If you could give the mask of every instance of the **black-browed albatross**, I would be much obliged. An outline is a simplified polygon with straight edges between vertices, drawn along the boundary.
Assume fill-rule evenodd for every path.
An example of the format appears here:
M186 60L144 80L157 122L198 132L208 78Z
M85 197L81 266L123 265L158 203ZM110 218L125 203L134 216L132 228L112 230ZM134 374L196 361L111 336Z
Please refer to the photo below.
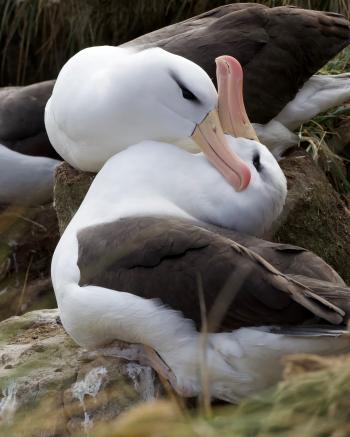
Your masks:
M211 162L237 190L245 190L250 180L250 172L246 163L230 148L224 135L218 113L219 99L214 86L205 71L191 61L158 48L137 52L110 46L86 48L70 59L61 71L52 94L45 108L45 124L51 142L59 154L74 167L88 171L97 172L110 157L131 145L136 144L146 139L162 142L181 142L185 139L184 149L200 148ZM217 70L224 83L222 95L237 71L230 71L225 65ZM242 83L240 83L239 92L232 97L234 107L244 108L242 97ZM245 115L241 136L250 138L253 129ZM73 86L75 94L74 102L67 106L66 102ZM218 58L217 65L227 64L226 60ZM236 60L238 75L242 75L241 67ZM94 105L90 104L94 95ZM80 80L84 73L84 81Z
M118 226L120 219L142 215L155 215L179 217L185 220L198 220L253 233L263 233L281 212L286 196L286 180L276 160L265 146L253 140L220 135L220 119L215 117L217 125L198 133L208 142L204 147L206 154L191 154L172 144L152 141L144 141L118 153L107 161L96 177L81 206L63 234L54 254L52 264L52 279L63 325L76 341L86 347L97 347L116 339L152 345L158 336L166 337L155 324L159 321L158 306L153 300L144 299L126 292L119 292L85 283L81 284L84 260L80 258L82 248L90 252L89 239L83 235L89 228L97 238L97 247L105 242L95 226L104 225ZM226 144L235 162L243 162L249 174L249 181L242 191L238 178L231 176L232 167L228 169L225 160L213 161L212 151L206 147L217 137ZM221 91L232 81L239 91L235 95L242 111L239 119L245 132L251 129L242 104L242 84L232 77L234 72L229 66L228 56L217 60L219 77L223 80ZM173 332L179 330L193 339L192 335L198 335L190 323L172 310L167 310L167 323ZM153 341L147 334L148 326L142 327L148 318L155 329ZM182 246L181 240L169 244L175 252L174 262L176 266L176 246ZM160 255L156 248L146 256L152 259ZM106 261L104 257L93 261L95 267ZM179 277L167 278L176 282L182 278L182 272L178 271ZM141 327L145 337L141 338L137 333ZM149 244L153 245L154 237L150 236ZM235 62L234 66L241 72L239 65ZM240 131L242 127L235 125Z
M212 229L207 230L202 222L244 230L249 221L249 202L253 203L251 213L255 218L257 196L250 196L254 178L265 172L263 156L259 172L251 161L252 181L246 190L237 193L202 155L193 155L172 145L146 141L119 153L110 159L99 172L82 204L64 233L55 251L52 263L52 279L63 326L76 342L89 349L104 348L116 340L144 345L156 351L166 365L161 366L153 356L151 364L164 374L179 393L193 396L200 393L201 383L199 368L202 360L199 337L201 322L199 288L203 293L207 311L214 311L215 302L224 302L226 310L220 310L208 338L207 363L211 396L232 402L276 382L281 375L280 358L285 354L294 352L341 353L350 350L350 342L343 330L313 326L321 321L337 325L345 322L349 313L350 291L329 267L313 255L305 256L301 249L276 245L264 250L262 244L243 236L243 246ZM249 249L249 245L263 251L287 276ZM245 139L246 144L237 145L237 154L244 150L249 156L256 143ZM257 214L262 221L266 216L263 210ZM320 280L333 278L338 282L332 283Z
M151 141L144 141L111 157L97 175L82 204L65 231L54 253L52 264L52 280L63 325L69 334L81 345L89 349L104 348L106 353L121 354L109 344L116 340L139 344L142 356L143 346L154 351L150 359L151 364L168 379L179 393L189 396L198 395L201 390L200 366L202 359L199 330L201 325L200 297L198 290L202 290L207 311L213 312L206 351L210 390L213 397L234 402L245 396L270 385L280 377L280 359L284 354L294 352L340 353L350 349L350 342L343 330L315 326L319 319L337 325L346 321L349 311L349 291L334 271L317 257L299 248L275 245L240 235L243 245L231 239L226 230L217 231L204 223L249 232L263 232L280 212L284 202L286 190L284 177L276 161L268 150L254 140L227 137L230 147L250 169L251 179L244 191L237 191L202 154L193 155L173 145ZM218 59L220 75L231 74L236 65L227 56ZM267 260L258 255L259 251L266 255Z

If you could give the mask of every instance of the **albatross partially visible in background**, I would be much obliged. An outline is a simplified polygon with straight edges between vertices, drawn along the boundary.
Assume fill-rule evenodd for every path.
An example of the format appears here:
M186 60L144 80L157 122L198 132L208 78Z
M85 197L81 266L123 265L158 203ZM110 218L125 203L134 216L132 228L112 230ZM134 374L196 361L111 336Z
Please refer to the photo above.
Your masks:
M291 6L269 7L261 4L251 3L232 3L209 11L192 18L142 36L121 46L145 49L156 46L189 59L201 66L215 83L215 69L213 60L224 54L235 57L243 67L245 79L244 88L244 99L248 114L261 141L271 149L276 157L280 157L286 149L299 142L299 137L291 132L321 112L350 100L350 74L332 75L314 75L318 70L350 43L350 22L339 14L303 9Z
M59 163L59 156L48 143L48 138L45 129L43 116L45 104L52 90L51 80L25 87L9 87L0 90L0 205L20 205L25 206L43 204L51 202L53 193L54 175L55 170Z
M46 103L52 92L54 81L46 81L22 87L8 87L0 89L0 143L12 150L21 154L59 159L59 155L52 147L49 142L45 128L44 119L44 111Z
M152 32L122 45L121 47L147 49L156 46L191 60L203 68L216 84L214 59L224 54L236 58L244 69L244 99L250 120L255 123L266 124L280 113L287 104L292 101L298 92L313 75L339 52L350 44L350 23L340 14L310 10L290 6L270 7L255 3L233 3L216 8L189 19Z
M0 205L38 205L47 203L51 201L53 190L55 170L60 163L60 161L51 158L36 156L29 156L14 151L0 144Z
M139 51L154 47L159 47L188 59L201 66L215 83L215 58L224 54L236 57L243 66L245 77L244 95L249 118L256 123L255 127L262 142L270 147L278 157L285 148L297 143L299 138L291 131L320 112L350 99L350 75L312 76L316 72L350 42L349 22L339 14L307 10L286 6L271 8L255 3L235 3L217 8L187 20L142 36L121 46L130 49ZM57 158L57 153L51 146L45 133L43 118L44 108L54 86L54 80L28 86L2 90L0 94L0 142L14 150L24 153Z

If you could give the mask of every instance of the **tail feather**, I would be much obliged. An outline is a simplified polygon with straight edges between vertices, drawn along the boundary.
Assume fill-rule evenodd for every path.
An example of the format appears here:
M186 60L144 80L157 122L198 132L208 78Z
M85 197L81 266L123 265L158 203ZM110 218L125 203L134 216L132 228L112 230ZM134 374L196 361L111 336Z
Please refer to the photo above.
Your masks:
M333 327L329 325L301 325L297 326L267 326L256 328L264 332L268 332L274 334L285 335L289 337L337 337L348 336L350 340L350 333L347 329L343 328Z
M301 275L287 275L287 277L300 283L311 289L316 294L320 297L327 300L337 307L344 311L345 315L344 319L347 320L350 318L350 287L344 286L340 284L335 283L316 279L308 277Z

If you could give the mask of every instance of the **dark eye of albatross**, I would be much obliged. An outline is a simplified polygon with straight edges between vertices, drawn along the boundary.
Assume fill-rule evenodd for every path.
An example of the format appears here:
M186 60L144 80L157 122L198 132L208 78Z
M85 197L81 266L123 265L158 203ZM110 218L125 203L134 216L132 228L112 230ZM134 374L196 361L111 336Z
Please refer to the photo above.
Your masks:
M189 90L185 87L179 84L179 86L182 92L183 97L187 100L189 100L199 102L199 99Z
M258 172L260 172L262 168L262 166L260 160L260 155L259 153L255 153L253 157L253 164Z
M182 93L184 99L189 100L196 103L200 103L200 101L197 96L190 91L180 80L172 71L170 74L170 75L179 87L181 89Z

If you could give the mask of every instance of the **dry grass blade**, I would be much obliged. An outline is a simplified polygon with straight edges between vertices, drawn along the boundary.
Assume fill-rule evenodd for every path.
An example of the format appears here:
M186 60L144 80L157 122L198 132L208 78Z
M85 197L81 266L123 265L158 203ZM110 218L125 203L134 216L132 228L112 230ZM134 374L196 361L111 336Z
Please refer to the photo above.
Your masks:
M300 146L307 144L306 149L317 163L322 167L336 190L341 193L345 194L350 193L350 183L347 176L347 168L350 160L345 155L341 156L333 151L328 144L331 140L331 137L337 135L333 127L339 120L342 116L350 114L349 108L344 108L340 107L327 112L316 117L307 124L302 126L299 132Z
M327 436L348 436L350 432L349 420L350 416L350 356L335 358L323 358L311 355L296 355L285 359L287 379L272 390L242 402L239 406L214 407L212 418L206 420L195 414L188 420L180 416L170 401L159 401L143 404L125 413L114 421L97 427L94 431L94 437L140 437L151 436L174 437L230 437L235 436L268 437L287 436L291 437L308 436L312 437Z
M202 391L200 397L200 406L202 410L203 415L208 418L212 416L211 405L210 386L210 382L208 366L208 334L209 336L208 327L207 313L203 287L202 276L198 273L197 275L198 293L200 308L202 326L201 327L199 350L201 355L200 366L199 371L200 371Z
M20 314L22 311L22 305L24 301L24 298L28 282L29 274L33 259L33 254L32 254L29 261L28 266L26 271L23 285L21 293L18 300L17 310L16 314Z

